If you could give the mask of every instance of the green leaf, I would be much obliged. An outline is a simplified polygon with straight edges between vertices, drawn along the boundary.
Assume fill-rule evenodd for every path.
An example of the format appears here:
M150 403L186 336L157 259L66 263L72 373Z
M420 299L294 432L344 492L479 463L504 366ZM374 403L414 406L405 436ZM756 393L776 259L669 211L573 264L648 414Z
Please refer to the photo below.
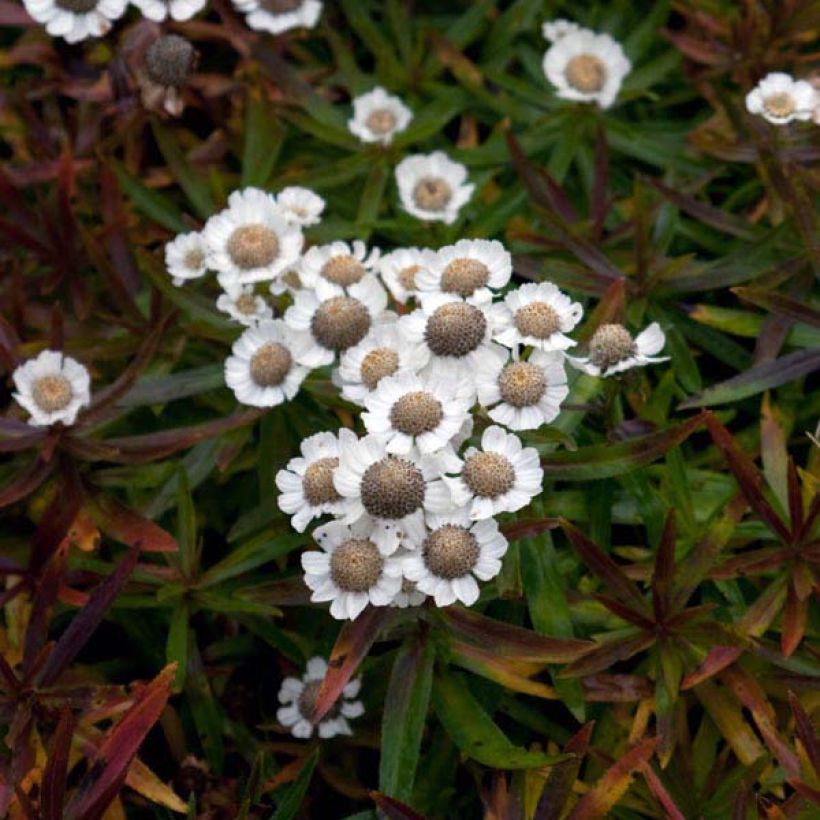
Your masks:
M196 511L188 484L188 479L184 467L181 466L178 472L177 495L177 514L178 528L177 535L179 560L182 572L185 578L193 579L198 571L199 555L197 540Z
M222 774L225 754L223 739L224 716L211 689L193 631L189 631L188 658L186 689L187 702L190 707L197 733L208 763L215 773Z
M320 748L316 748L307 758L295 781L286 790L275 812L269 816L269 820L291 820L296 817L302 807L304 798L307 793L313 773L319 758Z
M121 166L117 164L112 164L121 188L130 199L135 208L151 219L174 233L185 233L192 230L182 218L177 207L162 194L148 187L132 176Z
M356 221L359 233L363 241L368 239L377 221L386 188L390 175L390 169L384 160L377 160L371 169L362 191Z
M166 653L167 663L178 663L173 685L173 692L179 692L184 688L187 669L189 610L187 601L182 600L178 603L172 612L166 647Z
M247 543L233 550L222 560L210 568L203 574L199 586L204 589L213 586L248 572L262 565L285 555L309 542L309 538L306 534L292 533L284 533L272 536L268 533L263 533Z
M268 101L253 95L247 100L245 124L245 138L243 150L241 183L242 187L253 186L262 188L266 187L277 161L285 136L285 130L279 118L275 116L274 109Z

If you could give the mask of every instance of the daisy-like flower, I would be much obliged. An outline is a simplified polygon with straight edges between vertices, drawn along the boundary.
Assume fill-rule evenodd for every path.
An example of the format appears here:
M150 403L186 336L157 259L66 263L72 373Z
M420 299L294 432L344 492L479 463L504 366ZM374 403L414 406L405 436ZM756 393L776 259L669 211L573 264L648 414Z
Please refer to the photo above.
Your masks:
M746 107L750 113L764 117L768 122L778 125L786 124L794 120L811 120L816 103L815 90L811 84L804 80L794 80L789 74L781 72L767 74L746 97Z
M300 362L311 368L331 364L337 355L360 343L377 323L386 309L387 299L386 292L374 277L366 277L348 288L346 295L335 296L322 300L311 290L298 290L294 296L294 304L285 312L285 321L303 340L305 349Z
M271 280L296 264L302 250L303 236L300 227L286 221L272 196L257 188L247 188L230 194L227 208L209 219L202 232L208 249L208 265L219 273L220 282L225 286Z
M179 116L185 108L180 91L187 83L196 66L198 53L190 41L176 34L167 34L157 38L146 50L141 69L137 74L143 105L150 110L161 109L174 116ZM166 3L149 0L152 5L167 10Z
M561 404L569 393L563 355L557 352L547 353L536 349L527 360L513 360L477 374L476 381L478 400L482 406L494 408L489 411L490 418L512 430L527 430L536 429L554 420L559 414Z
M292 736L305 740L313 735L313 725L312 718L322 682L327 671L327 664L322 657L313 657L308 662L306 671L301 680L293 677L288 677L283 680L278 695L279 702L284 705L277 710L277 720L284 726L290 728ZM347 721L361 716L364 712L364 707L361 701L355 700L361 688L361 680L357 678L349 682L344 688L340 699L318 724L318 734L320 738L327 739L339 735L351 735L352 731Z
M421 344L428 357L428 363L425 369L434 377L474 385L475 374L491 366L494 361L506 360L506 353L501 347L490 340L491 326L488 316L488 306L471 304L454 295L446 294L433 294L422 301L421 307L399 319L400 330L412 342Z
M499 240L463 239L452 245L441 248L427 267L419 270L415 277L416 288L422 298L428 293L444 293L457 295L472 303L488 303L492 301L493 291L504 287L509 281L512 271L512 257Z
M300 449L301 455L290 460L285 468L276 474L276 484L281 493L278 498L278 505L282 511L292 516L291 524L297 532L303 532L310 521L325 514L340 515L344 510L343 500L336 490L332 479L339 462L340 442L354 443L358 437L350 430L342 427L337 436L329 432L320 432L302 441Z
M355 619L369 603L375 606L386 606L392 601L402 586L402 563L395 558L385 554L372 537L374 524L366 517L349 526L336 520L316 529L314 539L321 549L303 552L301 557L305 583L312 591L311 602L331 601L330 614L337 619Z
M104 36L111 28L112 23L123 15L127 6L127 0L24 0L24 5L28 13L38 22L44 25L50 35L63 38L69 43L76 43L89 38Z
M608 108L613 104L625 77L631 71L631 64L619 43L607 34L599 34L587 29L580 29L559 38L544 54L543 69L547 78L556 89L559 97L582 102L595 102L602 108Z
M473 399L472 386L449 379L421 378L414 373L406 372L380 380L376 389L363 401L367 411L362 413L362 420L368 432L378 436L385 442L387 452L402 455L409 454L415 446L421 454L430 454L442 450L458 435L468 418Z
M324 199L313 191L307 188L298 186L290 186L281 190L275 197L275 202L287 221L300 226L311 226L319 223L326 204Z
M234 0L234 4L238 10L246 14L246 21L250 28L275 34L280 34L295 28L311 28L315 27L321 15L323 4L320 0Z
M248 327L252 326L263 320L273 319L273 310L263 297L255 293L253 284L244 286L232 287L218 297L216 305L219 310L228 314L231 318Z
M298 362L304 353L304 342L293 335L281 319L263 321L245 331L232 346L232 355L225 361L225 380L241 403L256 407L272 407L291 399L296 395L309 369Z
M527 345L543 351L564 351L577 343L564 334L572 331L582 317L583 309L580 303L574 302L550 282L525 284L507 293L503 301L492 306L493 339L507 347L514 349L519 345Z
M138 7L145 17L156 22L161 22L169 17L176 21L185 21L190 19L205 7L207 0L130 0L134 5Z
M382 87L376 87L371 91L353 99L353 116L348 122L348 129L364 143L381 143L385 145L391 143L395 135L405 130L412 119L412 112L398 97L388 94Z
M544 22L541 29L543 37L547 40L553 43L568 35L579 31L582 27L575 22L560 18L552 21Z
M434 250L411 247L398 249L381 257L379 264L379 269L382 279L396 301L402 304L406 303L408 299L416 294L417 287L416 278L420 271L427 269L431 265L436 254Z
M471 520L484 520L502 512L514 512L526 506L541 491L543 473L536 448L524 448L519 438L497 426L490 426L483 432L480 450L472 446L466 451L460 475L456 477L445 477L444 481L451 489L453 501L456 506L467 506Z
M654 322L634 338L621 324L606 324L599 326L589 341L588 357L567 357L572 364L590 375L607 377L639 366L666 361L670 358L656 356L665 346L665 336L658 323Z
M405 371L416 372L425 364L427 357L423 347L417 343L410 343L401 333L395 319L376 325L360 343L344 351L341 356L339 366L333 375L334 383L340 388L343 398L355 404L364 405L366 399L383 379Z
M402 560L405 579L415 582L417 589L432 596L438 607L451 605L457 600L468 606L474 605L479 596L477 578L484 581L494 578L501 570L501 559L507 550L508 542L499 531L497 522L491 518L479 521L472 521L466 509L462 508L448 515L427 517L428 532L417 548Z
M376 248L369 252L365 243L356 239L351 245L343 241L335 241L327 245L311 247L302 257L299 267L299 279L303 288L315 291L318 298L324 299L345 294L350 286L360 282L369 274L373 275L380 256L380 251Z
M33 426L47 426L60 422L66 425L73 425L79 410L90 403L90 374L82 364L58 351L44 350L35 358L29 360L14 370L12 376L16 390L12 397L31 415L27 423Z
M339 466L334 475L334 484L339 494L347 500L343 523L352 524L367 516L373 520L374 528L370 538L376 543L383 554L392 554L404 538L423 532L425 512L445 513L452 510L452 502L449 491L441 479L441 462L434 456L423 456L413 453L406 456L399 456L389 453L383 440L372 434L351 443L341 441Z
M442 221L449 225L456 221L461 208L471 199L475 186L468 182L467 168L463 165L451 160L444 152L438 151L427 155L418 154L406 157L396 167L395 174L402 206L410 214L420 219L428 221Z
M201 233L196 232L177 235L175 239L167 243L165 247L165 261L168 272L175 286L181 286L186 280L199 278L205 275L208 269L207 260L207 247Z

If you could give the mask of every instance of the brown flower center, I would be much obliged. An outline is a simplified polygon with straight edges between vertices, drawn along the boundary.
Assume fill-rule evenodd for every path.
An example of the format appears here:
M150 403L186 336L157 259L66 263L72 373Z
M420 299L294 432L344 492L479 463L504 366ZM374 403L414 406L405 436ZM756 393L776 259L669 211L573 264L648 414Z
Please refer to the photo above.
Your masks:
M275 342L270 342L260 347L252 356L250 362L250 375L255 384L262 388L278 386L284 381L292 365L292 357L290 351L282 344Z
M311 720L313 716L321 687L322 681L320 680L306 682L297 702L297 706L300 713L306 719ZM328 720L335 719L340 714L341 706L338 700L326 714L324 720Z
M34 381L31 390L34 399L39 408L45 412L54 412L65 408L71 401L73 393L69 380L61 374L50 374L39 378Z
M541 368L529 362L520 361L510 363L504 367L498 379L498 384L502 400L514 407L520 408L537 404L543 396L547 386L546 378Z
M594 93L599 91L603 88L606 78L606 68L603 62L595 55L587 54L581 54L569 60L565 70L565 76L571 86L584 93Z
M184 263L185 267L192 271L199 270L203 265L205 261L205 255L202 249L198 248L193 248L188 251L184 258Z
M441 285L443 292L454 293L466 298L471 295L478 289L485 286L489 280L490 272L487 266L478 260L466 257L456 259L449 263L443 271Z
M393 348L381 347L369 351L362 360L360 371L362 381L369 390L374 390L381 379L391 375L399 368L399 355Z
M257 311L257 305L255 293L250 292L241 294L235 301L235 306L238 312L244 315L254 315Z
M371 326L370 314L364 304L352 297L340 296L326 300L320 304L311 321L311 331L317 342L328 350L342 351L357 344L365 337Z
M305 0L261 0L261 4L264 9L274 14L282 14L294 11L300 8L303 4Z
M444 210L454 194L451 187L443 178L427 176L420 179L413 189L413 198L416 205L423 210L435 212Z
M635 354L636 346L631 334L620 324L604 324L597 329L590 340L590 362L600 369L604 370Z
M425 564L434 575L449 580L467 575L474 567L480 555L480 549L476 539L465 527L449 524L441 527L428 535L422 545L422 553Z
M543 302L533 302L518 309L514 316L514 323L518 331L524 336L528 336L543 340L548 338L554 333L560 330L560 318L555 310L549 305Z
M334 473L340 460L335 457L325 457L312 462L307 468L302 480L303 491L306 499L311 506L319 506L326 503L336 502L341 498L336 489L333 480Z
M473 305L460 302L452 302L439 306L428 319L425 330L425 340L431 351L438 356L463 357L479 347L483 340L487 329L487 321L482 311Z
M98 0L57 0L56 4L61 9L78 14L82 14L87 13L96 8Z
M462 472L462 477L469 489L477 496L489 498L495 498L509 491L514 486L515 478L515 472L512 465L506 457L496 452L479 452L467 459Z
M423 475L416 465L409 461L395 456L389 455L367 468L363 476L361 486L361 499L366 511L374 517L384 519L401 519L422 507L425 493L425 483Z
M186 84L197 60L197 53L193 45L186 38L173 34L168 34L160 37L151 44L145 54L145 69L150 79L159 85L180 88Z
M781 92L770 95L764 99L763 106L766 112L775 117L783 118L789 116L794 113L796 107L793 97L789 94Z
M371 132L380 136L389 133L395 128L397 121L395 115L390 110L384 109L379 109L370 113L365 122L366 126Z
M390 413L390 420L393 427L400 432L413 437L434 430L439 424L443 417L443 407L436 397L426 391L415 391L404 395L393 404Z
M338 255L330 258L323 266L320 273L323 278L335 284L346 287L359 282L366 273L366 269L358 259L351 255Z
M416 283L415 279L417 272L421 269L421 265L411 265L399 271L397 277L399 282L404 289L408 291L413 291L416 287Z
M279 241L276 232L263 224L251 224L238 227L232 233L227 242L226 249L231 259L237 267L243 270L247 270L264 267L272 263L279 254Z
M330 574L333 581L342 591L356 593L366 592L377 583L381 575L384 564L384 560L377 547L373 542L367 539L351 538L333 550L330 559Z

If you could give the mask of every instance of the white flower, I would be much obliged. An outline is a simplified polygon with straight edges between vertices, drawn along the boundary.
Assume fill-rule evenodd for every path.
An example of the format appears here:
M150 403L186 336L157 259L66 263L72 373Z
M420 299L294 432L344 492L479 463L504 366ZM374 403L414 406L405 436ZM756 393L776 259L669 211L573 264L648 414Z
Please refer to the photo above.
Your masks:
M305 583L312 591L311 602L331 601L330 614L337 619L355 619L369 603L375 606L388 606L402 586L402 566L400 561L385 554L372 536L374 523L365 517L349 526L336 520L316 529L313 536L321 551L305 551L301 557Z
M297 225L309 226L321 223L321 217L326 204L323 198L310 189L298 186L291 186L283 189L276 195L275 202L287 221Z
M109 31L113 22L123 15L127 6L127 0L24 0L24 5L28 13L38 22L44 25L48 33L54 37L62 37L69 43L76 43L88 38L101 37Z
M304 353L304 341L296 338L281 319L263 321L244 331L232 346L232 355L225 361L225 381L242 404L258 407L273 407L295 397L309 369L298 362Z
M577 343L564 334L573 330L583 315L583 309L580 303L574 302L551 282L525 284L507 293L503 301L493 305L491 312L493 327L493 339L509 348L516 349L518 345L527 345L543 351L565 351Z
M563 355L558 352L545 353L536 349L526 361L516 360L500 364L476 375L478 401L483 407L492 408L489 413L490 418L512 430L529 430L536 429L554 420L560 412L560 406L569 393Z
M406 371L417 372L427 362L427 355L421 344L408 342L401 333L394 314L387 314L395 318L375 326L362 341L341 353L339 368L333 372L333 381L340 388L343 398L355 404L363 405L367 397L385 377Z
M205 7L207 0L130 0L139 9L145 17L156 22L162 22L168 17L176 21L185 21L190 19Z
M470 416L469 411L473 401L473 392L470 386L448 378L421 378L410 371L382 379L376 388L364 401L365 410L361 417L367 431L380 437L385 443L387 452L406 456L416 447L421 454L430 454L444 449L459 433Z
M363 142L389 144L395 135L405 130L412 119L412 112L398 97L390 95L382 87L376 87L371 91L353 99L353 116L348 122L348 129Z
M300 361L311 369L332 363L337 354L353 347L363 340L380 319L386 308L387 300L386 292L374 277L367 277L348 288L346 296L336 296L322 300L311 290L299 290L294 295L294 303L285 313L285 322L303 338L305 348Z
M344 523L353 524L368 515L373 520L375 527L371 536L384 554L391 554L405 537L423 531L423 512L445 513L453 510L449 491L441 479L441 463L436 456L421 456L415 453L405 456L398 456L388 453L384 443L378 436L368 435L354 442L341 442L339 466L334 475L334 484L339 494L347 500Z
M246 21L250 28L275 34L279 34L295 28L311 28L315 27L321 15L323 3L318 0L234 0L234 4L238 10L246 14Z
M512 273L512 257L499 240L463 239L454 244L441 248L426 268L419 270L415 277L416 289L422 298L428 293L445 293L457 295L472 303L488 303L492 301L493 291L502 288L508 283Z
M351 246L343 241L335 241L329 244L311 247L302 257L299 267L299 278L302 288L314 291L319 299L325 299L335 296L345 295L349 288L374 272L380 256L380 250L375 248L369 253L365 243L356 239Z
M615 100L624 78L631 71L631 64L619 43L607 34L598 34L586 29L581 29L561 37L546 51L543 61L543 69L547 78L557 90L558 96L566 99L585 102L595 102L602 108L609 108Z
M630 333L620 324L604 324L597 329L591 338L587 357L567 357L572 364L590 375L607 377L635 367L668 360L669 357L659 357L655 355L662 350L665 344L665 336L658 323L654 322L633 339Z
M47 426L60 422L66 425L73 425L79 410L90 403L90 374L82 364L58 351L44 350L35 358L27 361L15 369L12 376L16 390L12 397L31 414L28 423L33 426Z
M390 604L390 606L403 609L407 608L420 606L428 597L426 593L421 591L414 582L404 577L401 587ZM413 551L400 548L396 555L397 559L401 561L403 567L403 559Z
M313 657L308 661L307 670L302 679L288 677L283 680L278 695L279 702L284 705L277 710L277 720L284 726L290 728L293 736L302 739L311 738L313 731L312 717L322 682L327 670L327 663L320 657ZM361 689L361 680L357 678L349 682L344 688L340 699L318 724L318 734L320 738L327 739L339 735L351 735L352 731L347 721L361 716L364 712L362 701L354 700Z
M436 251L412 247L398 249L381 257L379 264L379 271L384 282L397 302L404 304L416 293L416 278L419 272L429 267L435 257Z
M542 24L542 34L545 39L551 42L555 42L568 35L579 31L582 27L575 22L560 18Z
M461 209L470 199L474 190L474 185L467 182L467 170L465 166L451 160L444 152L438 151L427 155L418 154L406 157L396 167L395 174L401 202L404 209L413 216L426 221L442 221L450 225L455 221Z
M811 120L816 103L815 90L809 82L802 80L795 81L789 74L781 72L773 72L764 77L746 97L746 107L750 113L762 116L770 123L781 125L796 120Z
M273 310L263 297L255 293L253 284L236 287L232 287L218 297L216 305L219 310L228 314L235 320L246 326L252 326L263 320L273 318Z
M195 232L181 234L165 245L165 259L166 267L174 285L181 286L186 280L199 278L205 275L208 269L207 262L207 248L202 234Z
M456 506L468 506L471 520L484 520L502 512L514 512L524 507L541 492L543 474L537 450L523 447L519 438L497 426L490 426L484 431L481 441L481 450L471 447L466 451L462 469L458 477L445 477L444 481L451 489L453 501Z
M337 436L329 432L320 432L302 441L300 449L302 456L291 459L285 468L276 474L276 484L281 493L278 498L278 505L282 511L292 516L291 524L296 531L303 532L311 520L326 514L338 515L344 512L344 502L334 487L333 476L339 462L340 441L355 441L357 437L350 429L342 428Z
M227 208L209 219L203 230L203 236L208 249L208 266L218 272L223 287L239 284L246 284L273 279L296 263L302 250L303 236L300 228L286 221L272 196L257 188L247 188L230 194Z
M501 570L501 559L507 550L508 542L499 531L497 522L491 518L474 522L464 507L448 515L441 516L431 515L427 517L428 532L415 550L402 559L404 578L414 582L419 590L432 596L438 607L451 605L457 600L468 606L474 605L479 596L479 588L475 578L485 581L495 577Z

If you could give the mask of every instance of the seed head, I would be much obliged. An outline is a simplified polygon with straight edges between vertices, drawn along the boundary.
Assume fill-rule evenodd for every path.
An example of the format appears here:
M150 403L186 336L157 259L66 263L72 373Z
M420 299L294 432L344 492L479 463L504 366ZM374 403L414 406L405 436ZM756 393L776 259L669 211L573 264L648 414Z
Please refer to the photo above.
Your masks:
M69 380L61 374L50 374L41 377L34 381L31 390L34 399L39 408L45 412L53 412L64 409L71 401L73 393Z
M515 472L513 466L505 456L495 452L479 452L467 459L462 472L462 477L468 487L474 495L486 498L497 498L513 488L515 480Z
M498 379L498 384L502 400L516 408L527 407L537 404L543 396L547 386L543 370L534 364L524 361L518 361L506 365L501 372Z
M243 270L248 270L265 267L273 262L279 254L279 241L276 232L263 224L247 224L234 229L225 246L229 255L236 266Z
M450 302L438 307L428 319L425 330L425 339L431 351L438 356L463 357L479 347L483 340L487 329L487 321L481 309L469 304L460 302Z
M308 466L302 479L302 483L304 495L309 504L313 506L319 506L323 504L339 501L341 497L336 490L333 480L334 473L340 460L335 457L324 457L316 460Z
M375 518L394 520L404 518L422 507L425 494L425 483L423 475L417 466L409 461L393 455L389 455L367 468L363 476L361 486L361 499L366 511Z
M489 280L490 272L487 266L479 260L466 257L462 257L454 260L447 265L442 274L441 288L444 292L455 293L463 297L471 296L476 290L485 286Z
M570 85L584 93L593 93L598 92L603 88L606 78L606 68L604 64L597 56L590 54L581 54L568 61L565 71L565 75Z
M282 344L275 342L269 342L258 349L250 359L250 375L255 384L263 388L279 386L285 379L292 365L292 356L289 350Z
M320 304L311 321L311 331L317 342L325 348L334 351L342 351L357 344L365 337L371 326L370 314L364 304L352 297L340 296L326 300Z
M433 212L444 210L454 194L451 187L444 178L427 176L418 181L413 190L413 200L420 209Z
M399 355L393 348L381 347L369 351L362 360L360 371L362 381L368 389L372 391L382 379L395 373L399 366Z
M435 429L443 419L443 407L437 398L428 392L424 391L414 391L404 395L393 404L390 413L390 420L393 427L400 432L412 436L417 436Z
M462 526L446 524L428 535L422 545L423 559L430 572L439 577L449 580L467 575L474 567L480 555L480 549L476 539L471 532Z
M614 365L636 354L636 345L630 333L621 324L604 324L599 327L592 336L589 347L591 363L601 370L605 370Z
M415 279L417 272L421 269L421 265L411 265L399 271L397 277L399 282L406 291L413 291L416 287L416 283Z
M392 131L396 125L396 117L389 109L379 109L373 111L367 118L365 122L368 129L373 133L379 135L383 135Z
M184 87L196 65L198 55L193 45L185 38L175 34L167 34L160 37L152 43L146 51L144 63L146 72L149 78L158 85L179 88Z
M787 117L794 113L795 109L795 102L792 96L787 93L781 92L767 96L763 101L763 106L767 113L774 117L783 118Z
M533 302L519 308L515 313L513 321L518 331L524 336L528 336L543 340L548 338L554 333L560 330L560 318L554 308L544 302Z
M351 538L333 550L330 559L330 574L333 581L339 589L345 592L359 593L366 592L376 584L381 576L384 560L376 545L368 539Z
M347 287L360 281L367 271L359 260L351 255L346 254L331 257L323 266L321 270L321 276L328 281L343 287Z
M97 5L98 0L56 0L57 6L62 9L77 14L83 14L92 11Z

